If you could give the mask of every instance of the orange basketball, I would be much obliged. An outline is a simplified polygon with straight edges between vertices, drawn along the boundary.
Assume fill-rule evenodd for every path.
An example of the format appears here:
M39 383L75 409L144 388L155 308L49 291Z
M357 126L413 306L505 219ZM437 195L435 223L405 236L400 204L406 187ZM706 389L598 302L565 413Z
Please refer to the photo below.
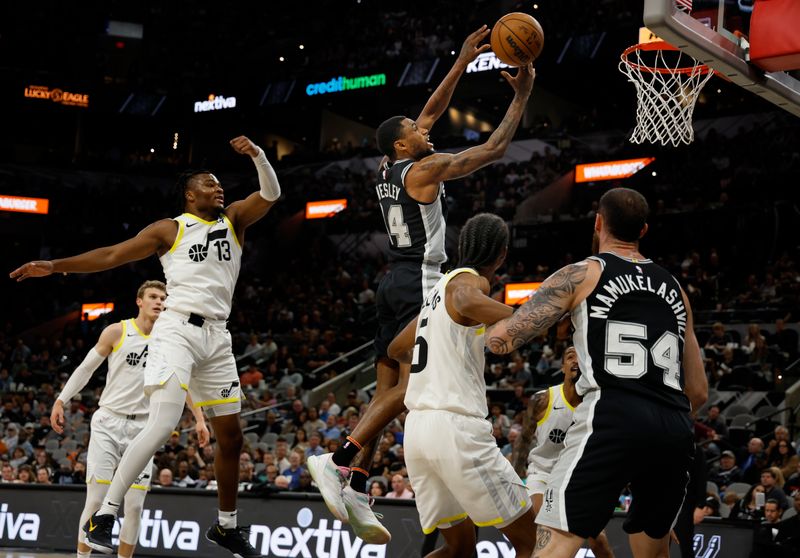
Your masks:
M492 50L501 61L511 66L516 67L525 65L536 60L542 51L544 39L543 29L537 20L527 13L515 12L506 15L499 19L492 29L490 40Z

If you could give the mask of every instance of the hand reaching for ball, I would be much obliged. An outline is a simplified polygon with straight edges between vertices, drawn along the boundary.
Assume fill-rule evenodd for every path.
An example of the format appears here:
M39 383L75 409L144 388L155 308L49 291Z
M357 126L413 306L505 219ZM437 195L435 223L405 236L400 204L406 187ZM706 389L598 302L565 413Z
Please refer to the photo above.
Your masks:
M519 67L515 76L512 77L507 71L502 71L501 74L513 88L516 96L529 96L532 88L536 73L531 63L527 64L527 65Z
M472 33L465 39L458 57L459 61L466 65L470 63L477 58L478 55L490 49L492 45L488 44L480 45L481 42L487 37L491 30L486 25L482 25L480 28Z

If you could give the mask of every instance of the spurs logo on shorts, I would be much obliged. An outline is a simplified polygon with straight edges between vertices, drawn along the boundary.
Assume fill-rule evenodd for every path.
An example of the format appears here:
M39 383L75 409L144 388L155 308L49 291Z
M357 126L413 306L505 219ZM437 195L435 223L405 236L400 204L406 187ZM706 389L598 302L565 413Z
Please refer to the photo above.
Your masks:
M554 492L552 488L548 488L545 492L544 499L544 506L546 511L549 512L552 510L554 498Z
M235 381L231 383L230 387L221 389L220 394L221 398L225 399L231 396L235 391L235 390L239 385L239 381Z
M133 367L137 366L141 361L142 367L146 367L146 360L148 352L148 347L146 344L144 348L140 353L130 352L126 355L125 359L128 364Z
M555 444L562 444L566 435L566 431L556 428L549 431L548 437L551 442Z

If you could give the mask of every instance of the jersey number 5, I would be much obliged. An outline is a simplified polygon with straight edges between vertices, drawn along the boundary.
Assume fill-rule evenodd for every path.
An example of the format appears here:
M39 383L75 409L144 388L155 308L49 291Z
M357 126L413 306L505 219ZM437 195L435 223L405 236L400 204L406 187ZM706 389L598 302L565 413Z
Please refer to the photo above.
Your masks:
M604 367L608 373L620 378L631 379L640 378L646 374L648 366L647 349L638 340L648 340L647 327L642 324L624 322L608 321L606 329L605 358ZM649 351L653 362L657 367L663 370L663 381L666 386L681 391L680 380L679 341L677 334L667 331L652 345Z
M413 351L412 363L410 373L419 373L426 367L428 356L428 344L426 339L421 335L428 322L428 318L420 318L419 327L419 334L415 341L415 345Z
M398 204L392 204L389 209L386 220L389 233L393 238L396 246L402 248L411 246L412 244L408 226L404 221L402 206Z

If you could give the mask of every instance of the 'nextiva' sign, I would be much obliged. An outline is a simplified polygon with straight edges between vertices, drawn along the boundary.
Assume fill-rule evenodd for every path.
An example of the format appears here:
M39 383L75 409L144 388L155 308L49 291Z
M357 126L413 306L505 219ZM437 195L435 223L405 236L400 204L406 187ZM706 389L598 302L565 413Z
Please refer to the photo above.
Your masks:
M305 90L307 95L311 96L319 94L334 93L364 88L382 86L386 84L386 75L383 73L367 76L362 76L351 78L340 76L325 82L314 83L308 84Z
M210 94L208 100L195 102L194 105L194 113L234 108L236 107L236 97L225 97L221 95Z

